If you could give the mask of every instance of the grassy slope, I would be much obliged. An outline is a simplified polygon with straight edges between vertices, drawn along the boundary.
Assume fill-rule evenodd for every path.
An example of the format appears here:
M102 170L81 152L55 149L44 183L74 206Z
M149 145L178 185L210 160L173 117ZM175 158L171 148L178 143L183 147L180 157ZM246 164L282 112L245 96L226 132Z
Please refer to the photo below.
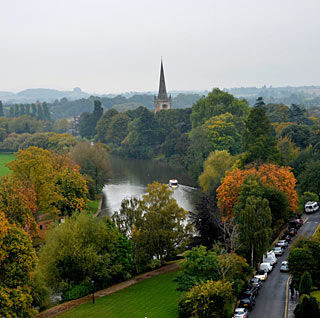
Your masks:
M97 200L95 200L88 202L88 209L91 213L95 214L97 212L99 204L99 199Z
M311 291L310 295L316 298L319 303L320 301L320 290L317 290L312 292Z
M13 154L7 153L0 153L0 177L9 173L9 169L6 167L5 166L6 163L15 159Z
M176 291L176 284L173 280L178 271L174 271L151 278L131 286L123 290L107 296L97 299L95 304L89 303L84 304L65 313L59 316L61 318L93 318L97 317L120 318L141 318L145 317L152 318L178 318L177 306L178 300L182 293Z

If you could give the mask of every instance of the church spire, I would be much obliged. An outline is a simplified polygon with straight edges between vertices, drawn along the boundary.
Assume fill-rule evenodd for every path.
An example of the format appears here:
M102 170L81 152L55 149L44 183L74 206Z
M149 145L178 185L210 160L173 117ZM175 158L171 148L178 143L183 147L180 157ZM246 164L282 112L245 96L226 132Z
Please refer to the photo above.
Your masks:
M159 88L158 97L159 100L167 100L168 98L167 92L166 89L164 73L162 58L161 60L160 78Z

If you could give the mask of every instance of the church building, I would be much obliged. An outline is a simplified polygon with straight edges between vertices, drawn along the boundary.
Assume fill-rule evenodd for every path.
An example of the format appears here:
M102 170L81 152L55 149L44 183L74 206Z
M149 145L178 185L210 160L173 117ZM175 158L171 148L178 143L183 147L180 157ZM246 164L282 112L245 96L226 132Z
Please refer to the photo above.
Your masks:
M171 94L168 99L168 97L166 89L166 87L164 74L163 63L161 59L160 79L158 96L156 97L155 95L154 100L154 107L155 113L156 113L162 110L167 110L172 108L172 103Z

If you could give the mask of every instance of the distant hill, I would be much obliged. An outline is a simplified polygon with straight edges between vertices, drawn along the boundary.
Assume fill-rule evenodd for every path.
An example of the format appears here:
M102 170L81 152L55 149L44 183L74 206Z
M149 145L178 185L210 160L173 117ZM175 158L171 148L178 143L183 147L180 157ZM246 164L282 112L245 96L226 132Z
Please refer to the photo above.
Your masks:
M0 91L0 99L4 102L9 104L14 103L32 103L37 101L46 102L54 102L55 100L59 100L63 98L67 98L69 100L74 100L83 98L87 98L91 95L85 92L84 92L79 88L75 88L71 91L60 91L55 89L41 88L37 88L33 89L27 89L17 93L8 92Z

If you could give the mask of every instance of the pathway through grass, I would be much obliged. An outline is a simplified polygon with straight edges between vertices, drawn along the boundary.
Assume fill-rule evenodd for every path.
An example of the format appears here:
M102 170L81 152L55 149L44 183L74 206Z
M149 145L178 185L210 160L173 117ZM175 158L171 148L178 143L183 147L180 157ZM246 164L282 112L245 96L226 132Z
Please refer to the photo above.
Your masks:
M177 308L178 300L182 293L176 291L176 284L172 279L177 275L177 271L167 273L145 280L120 291L110 295L97 299L95 304L89 303L84 304L60 315L59 318L101 318L105 317L110 318L177 318L178 316Z

